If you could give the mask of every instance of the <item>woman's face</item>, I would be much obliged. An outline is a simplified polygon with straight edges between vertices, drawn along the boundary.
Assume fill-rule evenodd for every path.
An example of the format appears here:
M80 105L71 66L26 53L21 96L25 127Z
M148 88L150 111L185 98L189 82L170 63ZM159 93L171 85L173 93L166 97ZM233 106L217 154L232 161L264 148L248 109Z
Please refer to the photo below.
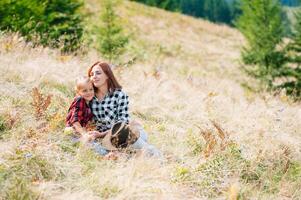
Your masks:
M90 77L95 87L98 88L104 85L105 84L107 84L107 79L108 79L107 75L103 72L102 68L98 65L97 65L93 67L90 74Z

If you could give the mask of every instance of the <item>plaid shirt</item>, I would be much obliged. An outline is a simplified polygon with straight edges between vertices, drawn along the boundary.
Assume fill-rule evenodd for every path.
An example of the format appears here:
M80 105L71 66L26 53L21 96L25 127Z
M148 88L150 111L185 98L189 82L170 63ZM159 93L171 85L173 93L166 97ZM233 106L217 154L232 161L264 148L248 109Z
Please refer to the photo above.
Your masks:
M83 128L84 127L85 127L89 121L93 118L93 115L90 108L87 104L84 98L80 97L75 97L68 111L68 113L66 119L66 126L71 126L74 124L72 123L79 122Z
M95 96L90 103L90 106L92 110L94 117L94 121L96 122L97 128L98 131L102 132L110 129L115 122L122 121L127 123L129 122L128 105L129 104L128 97L122 90L118 89L111 94L106 94L102 100L98 100Z

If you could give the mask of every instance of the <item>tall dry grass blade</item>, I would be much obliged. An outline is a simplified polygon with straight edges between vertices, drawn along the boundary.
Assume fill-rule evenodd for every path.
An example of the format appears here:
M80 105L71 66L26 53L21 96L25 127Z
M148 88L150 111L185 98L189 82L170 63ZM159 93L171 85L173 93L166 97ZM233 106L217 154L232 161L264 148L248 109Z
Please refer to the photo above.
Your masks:
M222 141L222 142L226 139L227 135L225 131L223 131L223 130L218 123L213 120L210 120L213 125L217 130L218 131L218 135Z
M212 133L208 131L202 131L201 134L205 140L206 142L206 147L204 151L204 155L206 158L210 156L212 153L217 143L217 141Z

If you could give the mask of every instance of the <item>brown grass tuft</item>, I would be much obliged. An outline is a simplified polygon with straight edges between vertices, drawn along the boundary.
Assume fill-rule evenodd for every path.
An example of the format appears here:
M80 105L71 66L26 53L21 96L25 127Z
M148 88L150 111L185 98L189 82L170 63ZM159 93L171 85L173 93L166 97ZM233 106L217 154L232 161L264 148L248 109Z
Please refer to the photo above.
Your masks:
M31 105L34 107L35 112L35 116L37 120L39 120L46 116L45 115L46 110L50 104L51 102L52 95L47 95L46 97L41 93L37 87L34 87L32 90L32 97L33 101Z

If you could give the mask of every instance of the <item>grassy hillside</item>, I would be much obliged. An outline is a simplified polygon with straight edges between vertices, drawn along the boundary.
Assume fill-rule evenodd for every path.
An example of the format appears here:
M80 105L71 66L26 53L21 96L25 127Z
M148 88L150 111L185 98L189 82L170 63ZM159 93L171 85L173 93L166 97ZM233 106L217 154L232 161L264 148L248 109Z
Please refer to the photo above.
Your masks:
M133 119L140 120L149 134L150 142L163 151L165 161L135 156L122 156L116 161L105 160L80 144L72 144L69 137L63 134L64 120L69 104L74 96L73 87L75 77L86 73L87 67L101 58L92 48L87 55L69 56L61 56L58 52L43 48L33 48L19 37L13 34L0 36L0 81L1 85L0 108L0 199L209 199L301 199L301 194L301 107L300 103L293 103L285 95L279 94L275 96L264 93L256 93L243 85L256 83L248 79L239 69L239 52L244 39L239 32L226 26L220 26L178 14L169 12L126 1L117 8L127 32L133 37L123 60L128 61L136 58L134 64L115 69L115 73L130 97L130 111ZM90 29L97 23L100 3L96 0L88 0L85 9L90 17L87 21ZM93 39L94 35L86 35L87 38Z

